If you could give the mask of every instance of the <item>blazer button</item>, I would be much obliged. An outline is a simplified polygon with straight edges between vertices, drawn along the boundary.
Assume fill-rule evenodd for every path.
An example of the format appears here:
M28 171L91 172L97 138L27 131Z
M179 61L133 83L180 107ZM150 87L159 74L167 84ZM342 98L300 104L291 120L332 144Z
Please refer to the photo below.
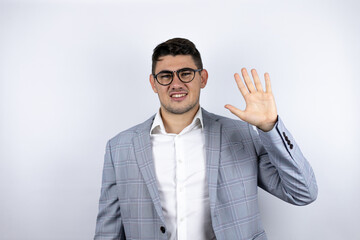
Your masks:
M165 233L165 227L163 226L161 226L160 229L163 234Z
M293 149L293 144L290 144L290 149Z

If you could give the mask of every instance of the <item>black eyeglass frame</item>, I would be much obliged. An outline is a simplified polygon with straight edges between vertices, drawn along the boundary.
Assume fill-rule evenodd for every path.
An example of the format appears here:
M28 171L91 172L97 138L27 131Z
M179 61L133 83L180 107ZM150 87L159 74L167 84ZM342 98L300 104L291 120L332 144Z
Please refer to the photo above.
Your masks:
M153 76L159 84L163 86L167 86L171 84L174 78L174 74L175 72L180 81L184 83L188 83L192 81L194 79L197 72L200 72L204 69L197 69L187 68L183 68L178 70L172 71L167 70L161 71L160 72L156 74L152 74ZM162 73L171 73L171 81L167 84L160 83L160 82L157 78L158 75ZM187 81L183 81L180 77L179 73L182 71L189 71L189 70L194 72L193 78L191 80Z

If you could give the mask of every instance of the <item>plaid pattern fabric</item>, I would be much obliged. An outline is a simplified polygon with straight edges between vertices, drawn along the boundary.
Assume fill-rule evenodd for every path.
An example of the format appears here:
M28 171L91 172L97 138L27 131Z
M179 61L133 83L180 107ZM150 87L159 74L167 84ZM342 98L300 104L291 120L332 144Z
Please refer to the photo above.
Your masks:
M317 187L315 177L310 165L304 157L292 136L279 118L278 123L272 131L265 133L261 131L257 132L247 123L212 114L202 109L203 115L207 166L206 171L209 188L210 206L213 229L218 240L263 240L267 239L261 223L258 205L257 190L258 186L283 200L296 205L305 205L315 200L317 195ZM126 239L131 240L149 239L159 240L168 238L157 187L149 132L154 116L143 123L127 130L112 138L107 144L103 172L102 186L94 240Z

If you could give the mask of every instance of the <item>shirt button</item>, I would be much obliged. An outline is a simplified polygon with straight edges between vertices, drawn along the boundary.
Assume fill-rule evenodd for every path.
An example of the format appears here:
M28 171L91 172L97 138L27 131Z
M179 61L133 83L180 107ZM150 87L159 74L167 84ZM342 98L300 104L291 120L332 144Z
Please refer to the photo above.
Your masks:
M183 187L180 187L179 190L181 192L183 192Z
M164 226L161 226L160 229L161 232L164 233L165 233L165 229L166 230Z

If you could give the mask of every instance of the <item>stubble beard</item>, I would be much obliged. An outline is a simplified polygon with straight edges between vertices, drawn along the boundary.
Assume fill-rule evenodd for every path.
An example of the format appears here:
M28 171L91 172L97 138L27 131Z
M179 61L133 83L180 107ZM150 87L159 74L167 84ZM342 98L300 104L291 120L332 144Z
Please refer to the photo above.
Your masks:
M186 106L177 108L169 105L166 105L162 103L161 104L164 110L170 113L180 115L188 112L197 106L199 102L199 99L193 103L191 103Z

